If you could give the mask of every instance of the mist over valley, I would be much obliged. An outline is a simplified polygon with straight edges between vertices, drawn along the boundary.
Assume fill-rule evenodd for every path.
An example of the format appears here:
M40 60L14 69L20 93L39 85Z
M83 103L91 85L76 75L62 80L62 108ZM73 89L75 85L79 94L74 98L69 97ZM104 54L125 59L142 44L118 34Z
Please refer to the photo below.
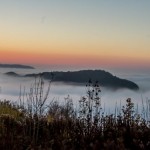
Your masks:
M146 100L150 98L150 79L149 74L145 75L139 73L138 75L136 74L126 74L120 72L116 72L120 78L126 79L131 81L135 83L139 86L139 90L137 91L125 88L116 88L101 86L101 101L103 110L104 110L108 112L112 112L117 105L118 109L122 107L126 102L126 98L131 98L135 105L139 105L139 110L142 105L142 98L146 103ZM28 94L32 83L33 85L35 80L34 77L25 77L23 76L27 74L31 74L35 73L36 74L41 73L46 71L46 69L42 70L44 69L38 68L33 70L27 69L7 69L9 68L2 69L1 67L0 72L0 99L2 100L6 99L14 102L19 100L20 90L23 97L24 93ZM48 103L53 100L57 100L63 103L64 99L69 95L73 100L73 102L77 105L82 96L86 96L86 83L81 85L80 84L76 84L72 82L59 82L53 81L51 85L51 88L47 103ZM48 80L45 80L45 89L47 88L48 84ZM22 76L22 77L15 76L12 72ZM5 74L9 72L12 75L7 75ZM47 69L48 71L51 69Z

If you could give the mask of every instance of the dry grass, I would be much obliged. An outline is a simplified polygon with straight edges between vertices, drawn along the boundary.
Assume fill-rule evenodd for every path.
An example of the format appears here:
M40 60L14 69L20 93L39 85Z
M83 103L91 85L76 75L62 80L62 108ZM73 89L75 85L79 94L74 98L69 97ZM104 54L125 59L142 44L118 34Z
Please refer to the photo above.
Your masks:
M117 116L116 114L106 115L101 111L100 97L99 96L100 91L98 83L94 84L90 83L87 88L87 95L80 100L80 110L75 112L71 97L66 98L66 102L65 105L60 105L57 101L53 101L47 106L46 113L35 113L35 111L31 111L25 107L21 107L13 105L9 102L5 101L0 103L0 149L3 150L68 150L106 150L110 149L115 150L124 150L129 149L138 150L143 149L150 150L150 123L141 117L141 115L134 112L134 105L129 97L126 101L126 106L122 107L122 112Z

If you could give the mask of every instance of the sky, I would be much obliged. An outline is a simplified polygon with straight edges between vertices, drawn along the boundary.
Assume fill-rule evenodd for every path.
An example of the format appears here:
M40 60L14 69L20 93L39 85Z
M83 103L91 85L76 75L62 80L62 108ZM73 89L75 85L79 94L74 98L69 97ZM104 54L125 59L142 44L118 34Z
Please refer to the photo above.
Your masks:
M150 68L150 8L150 0L94 0L4 0L0 2L0 63L11 63L47 65L58 65L91 67L96 68L100 67L125 68Z

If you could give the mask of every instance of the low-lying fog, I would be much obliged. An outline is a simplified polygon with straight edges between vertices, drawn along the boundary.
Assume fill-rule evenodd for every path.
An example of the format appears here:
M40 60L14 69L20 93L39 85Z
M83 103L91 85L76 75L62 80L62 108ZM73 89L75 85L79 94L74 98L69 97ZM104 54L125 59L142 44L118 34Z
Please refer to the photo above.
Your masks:
M135 104L136 109L138 104L138 108L140 111L143 107L142 98L144 102L144 106L146 107L146 100L150 99L150 79L149 74L141 75L143 74L125 74L120 72L115 74L116 75L121 78L129 79L130 80L138 84L140 88L141 89L137 92L126 89L121 89L117 90L109 89L101 87L101 94L100 94L103 111L104 110L108 112L114 112L116 106L120 109L125 103L127 98L131 98L132 100ZM42 72L47 70L40 70L36 69L32 70L20 69L5 69L1 68L0 71L0 99L2 100L6 99L7 100L15 101L19 101L20 87L21 87L22 94L25 88L25 93L28 93L31 85L35 82L33 78L25 78L11 77L3 74L10 71L11 71L15 72L19 74L24 74L36 72L38 72L36 73ZM63 103L65 97L70 96L75 104L78 104L78 102L82 96L86 96L86 87L84 86L80 86L62 83L56 83L52 82L51 87L50 93L48 98L48 102L52 100L58 100ZM45 90L47 86L48 81L45 81Z

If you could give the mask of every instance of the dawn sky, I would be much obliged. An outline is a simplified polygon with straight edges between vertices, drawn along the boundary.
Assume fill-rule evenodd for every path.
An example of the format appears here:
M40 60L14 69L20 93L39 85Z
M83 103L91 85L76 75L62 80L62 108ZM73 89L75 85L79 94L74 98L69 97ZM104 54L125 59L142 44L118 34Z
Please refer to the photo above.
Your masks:
M150 0L75 0L4 0L0 2L0 63L11 63L34 64L48 64L53 65L57 64L81 66L81 65L97 67L99 66L114 67L144 67L146 68L150 66Z

